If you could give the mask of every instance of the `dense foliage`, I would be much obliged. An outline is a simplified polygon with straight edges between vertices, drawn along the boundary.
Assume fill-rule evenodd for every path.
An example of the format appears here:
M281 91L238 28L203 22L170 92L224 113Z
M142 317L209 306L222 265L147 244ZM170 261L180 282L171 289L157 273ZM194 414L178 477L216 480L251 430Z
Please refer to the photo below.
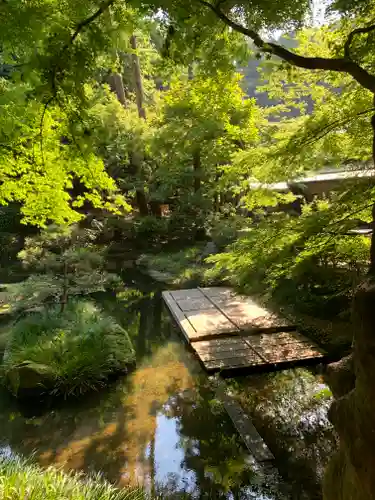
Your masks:
M360 223L371 221L372 182L346 182L316 202L301 181L295 190L274 190L274 183L300 178L325 167L364 166L371 162L373 95L370 83L373 58L371 49L374 33L370 25L374 4L332 3L324 24L318 27L306 2L259 2L223 1L215 4L203 0L128 2L110 0L101 4L90 0L80 5L41 1L35 5L7 3L1 7L2 21L7 25L0 39L2 50L1 203L19 202L23 222L41 225L70 223L96 213L108 227L109 212L116 211L120 220L132 209L132 241L118 225L114 232L131 245L134 238L168 241L191 232L193 239L206 232L222 249L242 234L246 234L225 253L211 260L216 266L215 276L226 275L233 282L250 287L254 276L272 290L289 279L297 282L310 296L322 281L320 296L325 300L329 295L350 297L350 290L363 274L368 261L369 239L348 234ZM50 229L27 240L19 256L32 274L25 282L7 288L19 309L53 298L64 305L70 295L88 293L113 284L104 271L99 248L75 235L54 237ZM266 92L272 105L263 109L241 89L246 87L240 75L252 53L260 60L260 92ZM264 30L290 32L293 36L265 42L259 36ZM340 70L331 62L343 58L351 63ZM13 243L11 233L3 238L6 245ZM358 68L362 68L363 78L358 77ZM30 41L37 40L37 51ZM15 24L26 29L13 30Z
M105 271L103 252L94 244L99 232L93 229L81 229L76 226L66 227L50 226L36 236L26 238L23 250L17 254L25 269L32 273L27 279L21 282L7 285L6 290L11 311L20 311L37 307L46 302L59 303L62 311L72 296L89 294L110 288L114 288L121 282L119 277Z
M59 308L51 308L40 313L33 313L20 320L11 327L1 369L5 382L15 395L27 395L27 390L35 390L47 394L68 396L81 394L104 385L110 375L126 370L136 360L133 347L126 331L116 323L114 319L106 316L91 302L71 302L62 314Z
M0 243L5 256L1 265L11 266L16 250L30 275L25 281L6 287L17 310L40 304L42 311L21 317L12 327L6 346L3 369L6 380L17 394L21 378L33 371L37 381L48 380L46 392L65 394L80 393L102 384L112 371L125 366L134 356L125 331L90 305L69 302L68 298L117 285L104 270L104 255L89 231L81 231L89 219L101 220L103 241L114 239L123 252L130 252L140 238L155 251L177 238L213 239L218 253L203 263L202 253L186 250L147 260L165 271L174 271L184 278L206 271L205 279L226 280L250 292L257 288L271 296L281 295L289 302L308 305L307 312L322 316L346 316L355 287L369 269L375 274L375 238L357 231L375 226L373 174L365 173L375 157L374 76L375 6L373 1L336 0L329 5L326 17L315 19L307 0L132 0L38 1L24 2L9 0L0 5L0 204L16 211L13 229L4 218ZM249 58L258 66L261 84L250 92L240 74L246 75ZM323 189L313 191L314 175L329 168L332 179ZM269 107L260 107L256 92L267 92ZM20 223L34 226L34 233L21 236ZM52 300L60 304L46 310L45 303Z

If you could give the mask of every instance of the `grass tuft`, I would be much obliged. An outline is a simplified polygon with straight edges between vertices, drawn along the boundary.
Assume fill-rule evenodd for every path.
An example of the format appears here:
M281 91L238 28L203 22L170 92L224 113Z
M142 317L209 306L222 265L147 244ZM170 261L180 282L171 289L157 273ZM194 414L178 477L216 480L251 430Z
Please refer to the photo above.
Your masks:
M60 470L51 467L45 470L19 457L8 457L0 455L0 498L4 500L98 500L145 500L149 498L142 488L130 488L118 489L106 482L101 477L86 477L82 474L72 473L67 474Z
M53 383L44 391L51 394L64 396L81 394L104 385L110 375L125 369L135 361L135 354L127 332L112 318L106 315L89 301L71 302L62 314L57 306L41 312L30 314L14 324L9 331L9 338L5 350L2 369L3 376L8 384L14 375L18 378L16 382L22 388L21 373L29 382L30 378L27 371L38 370L42 372L41 379L47 376L50 383L53 378ZM12 392L18 394L13 379Z

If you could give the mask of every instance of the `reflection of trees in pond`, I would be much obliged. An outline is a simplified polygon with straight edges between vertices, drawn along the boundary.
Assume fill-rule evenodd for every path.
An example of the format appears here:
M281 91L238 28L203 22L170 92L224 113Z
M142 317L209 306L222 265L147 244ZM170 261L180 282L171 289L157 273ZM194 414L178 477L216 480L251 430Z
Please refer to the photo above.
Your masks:
M164 414L172 418L178 418L178 431L180 438L180 445L184 452L184 458L181 466L188 471L194 471L196 487L194 493L194 498L207 499L231 498L235 499L256 498L276 498L280 500L284 498L280 490L279 478L276 471L271 471L267 476L263 475L256 464L252 463L248 453L242 445L240 438L234 429L222 404L215 398L209 385L205 382L201 382L191 391L172 396L164 408ZM169 486L171 491L175 486L172 478Z
M137 482L150 474L149 461L145 451L155 434L157 409L162 407L171 395L192 387L193 380L186 363L180 362L181 346L177 344L170 344L160 348L130 376L119 382L117 386L103 394L94 394L73 406L71 402L62 408L38 418L26 419L18 412L5 411L0 414L1 433L4 444L8 444L16 451L27 456L35 451L35 458L44 465L53 464L62 465L67 469L82 469L88 471L102 472L112 481L118 483Z
M321 498L321 488L320 484L324 468L336 445L335 435L327 417L327 413L331 398L320 377L305 369L297 369L257 376L245 377L235 384L237 394L242 404L251 415L257 427L272 450L283 474L293 481L298 476L296 487L298 491L297 498L305 498L301 490L308 489L307 498Z
M98 301L103 308L109 313L114 316L119 323L127 330L132 341L137 354L137 359L140 360L145 356L150 356L154 348L157 348L168 340L170 336L170 319L168 314L163 313L163 304L161 294L152 292L143 293L136 289L132 288L126 288L115 296L111 294L102 294L97 296Z
M41 417L27 420L19 414L1 413L0 421L5 443L17 452L28 456L36 449L35 458L44 465L53 464L64 465L66 469L82 469L86 471L101 472L113 482L124 484L141 480L152 490L157 476L158 458L155 448L155 433L159 414L173 420L181 464L176 478L172 474L162 490L173 492L172 498L184 498L184 487L180 478L189 475L193 482L193 498L225 499L263 498L254 492L270 492L265 480L249 462L248 457L221 404L214 399L206 378L194 379L189 369L189 356L180 344L170 344L160 348L131 375L105 394L97 394L74 406L70 405ZM281 494L270 495L266 498L282 500ZM167 450L172 456L174 450ZM186 355L185 363L180 362Z
M82 400L64 402L61 408L37 418L26 419L15 409L11 411L7 395L4 411L0 415L1 434L0 440L27 456L35 451L35 456L43 464L60 464L67 468L100 471L114 482L124 482L138 480L153 474L154 464L149 467L153 455L146 457L146 447L154 440L156 425L156 411L176 392L182 391L192 386L191 365L195 366L181 342L168 341L171 335L167 317L162 315L161 297L142 293L135 289L127 288L116 298L110 294L97 294L97 301L127 329L137 350L138 365L135 371L116 385L103 392L89 395Z

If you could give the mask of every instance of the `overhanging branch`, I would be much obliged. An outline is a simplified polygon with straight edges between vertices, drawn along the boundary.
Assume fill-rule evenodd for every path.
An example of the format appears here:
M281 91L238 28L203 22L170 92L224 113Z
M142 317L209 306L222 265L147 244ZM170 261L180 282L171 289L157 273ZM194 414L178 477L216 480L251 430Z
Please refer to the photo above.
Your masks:
M95 12L90 16L79 23L78 24L68 43L66 45L63 50L74 42L74 41L83 29L94 21L99 17L113 5L117 0L108 0L104 2L103 2L96 12Z
M354 30L349 34L347 39L344 45L344 54L347 59L351 59L350 52L350 48L354 38L357 34L365 34L375 30L375 24L373 24L366 27L358 28Z
M57 74L60 68L59 66L62 58L64 54L74 42L83 29L92 23L111 7L117 0L107 0L102 3L98 9L90 16L78 23L71 36L67 43L63 46L57 57L57 63L53 67L51 72L52 78L52 89L55 96L56 94L56 80Z
M329 123L326 125L317 129L308 137L300 141L299 147L308 146L321 139L332 131L340 127L342 127L348 124L359 117L370 114L372 114L375 112L375 108L370 108L342 119L338 119ZM294 143L296 142L294 137L293 139Z
M272 54L297 67L314 70L323 70L339 72L350 74L359 84L370 91L375 94L375 75L370 74L357 63L347 58L333 58L311 57L302 56L291 51L277 44L264 41L257 32L234 21L214 5L206 0L198 0L201 4L205 6L215 13L217 17L234 30L243 34L252 39L254 43L262 52Z

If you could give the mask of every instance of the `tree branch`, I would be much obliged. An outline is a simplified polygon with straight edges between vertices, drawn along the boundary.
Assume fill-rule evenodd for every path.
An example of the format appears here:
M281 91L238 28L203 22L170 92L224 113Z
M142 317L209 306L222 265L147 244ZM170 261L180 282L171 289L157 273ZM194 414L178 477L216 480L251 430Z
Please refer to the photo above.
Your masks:
M201 4L205 6L215 13L219 19L220 19L234 30L243 34L252 39L254 43L262 52L272 54L295 66L306 69L317 70L323 70L339 72L350 74L359 84L370 91L375 94L375 75L370 74L357 63L347 58L334 58L308 57L299 55L277 44L264 41L258 33L250 28L245 27L231 19L207 0L198 0Z
M85 27L89 25L93 22L112 6L117 0L107 0L102 3L98 9L90 16L78 23L74 31L69 40L62 48L57 58L58 62L53 66L51 74L52 74L52 86L53 94L56 95L56 79L59 68L59 65L63 55L69 48L74 42L78 36Z
M347 39L344 45L344 54L345 58L350 59L351 59L350 52L350 48L355 35L360 34L365 34L375 30L375 24L373 24L366 27L359 28L355 29L349 34Z
M338 119L325 125L325 126L315 130L310 136L303 139L299 142L299 147L306 146L310 145L317 141L321 139L333 130L339 127L341 127L349 123L359 117L370 113L374 113L375 108L369 108L350 116L343 119ZM295 136L292 140L295 146L296 140Z
M76 28L69 41L63 49L63 51L73 43L77 37L84 27L85 27L94 21L104 13L111 6L117 1L115 0L105 0L107 1L103 2L96 12L90 16L79 23Z

